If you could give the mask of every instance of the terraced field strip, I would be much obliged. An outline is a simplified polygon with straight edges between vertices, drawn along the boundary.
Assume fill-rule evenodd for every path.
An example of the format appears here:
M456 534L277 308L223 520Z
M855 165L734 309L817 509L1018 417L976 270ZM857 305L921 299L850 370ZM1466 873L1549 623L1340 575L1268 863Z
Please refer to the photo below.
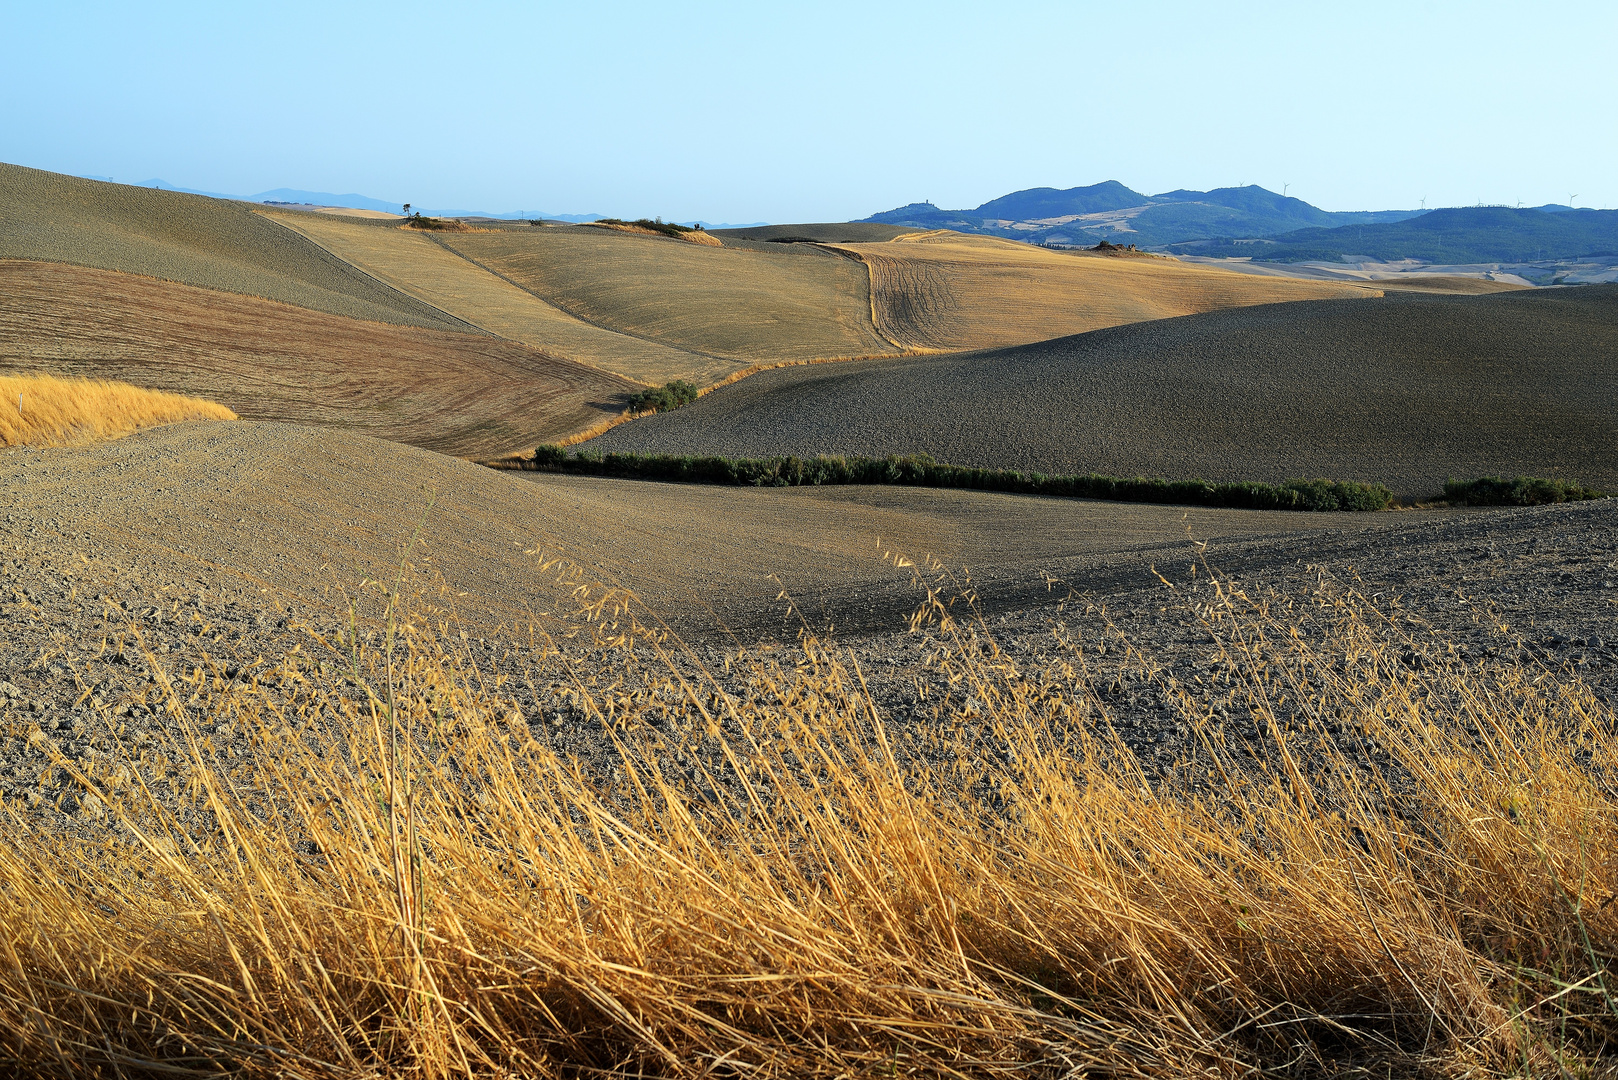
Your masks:
M894 354L896 349L871 326L868 275L854 262L808 244L773 245L781 250L700 246L671 239L584 227L444 235L442 242L569 313L598 326L712 357L714 368L691 381L711 382L751 363Z
M451 330L467 329L460 321L355 269L343 260L234 202L201 196L104 183L0 163L0 258L52 261L145 275L212 289L261 297L340 316Z
M328 425L455 455L488 457L514 453L598 427L621 413L626 394L637 385L609 373L496 338L363 322L269 301L115 272L53 263L0 260L0 369L113 379L218 401L245 418Z
M637 381L659 384L678 377L708 383L731 373L735 364L600 328L568 314L417 232L313 213L279 212L267 215L345 261L392 286L494 334Z
M1024 344L1122 324L1281 301L1367 296L1365 286L1230 273L1153 257L1116 257L1044 249L1011 241L941 232L907 234L888 242L837 245L864 262L870 273L873 317L882 334L916 351L953 351Z

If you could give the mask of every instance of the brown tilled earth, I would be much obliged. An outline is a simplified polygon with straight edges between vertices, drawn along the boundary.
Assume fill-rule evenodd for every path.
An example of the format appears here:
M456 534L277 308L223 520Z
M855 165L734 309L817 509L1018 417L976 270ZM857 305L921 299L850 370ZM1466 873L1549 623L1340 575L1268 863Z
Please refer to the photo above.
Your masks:
M533 627L576 631L574 587L581 579L629 584L694 645L688 661L718 671L737 648L790 648L798 628L827 629L846 644L895 728L924 722L917 681L938 677L923 661L932 637L904 632L907 614L925 598L912 570L882 559L883 552L938 556L952 573L927 575L949 595L972 590L991 636L1032 670L1059 647L1053 633L1132 644L1202 695L1238 736L1247 722L1215 671L1216 653L1198 618L1209 565L1235 577L1249 593L1299 600L1331 583L1369 595L1430 649L1482 662L1501 657L1566 669L1606 693L1615 688L1614 614L1618 601L1618 506L1610 503L1504 511L1313 515L1201 510L894 488L747 490L514 474L350 434L288 425L241 422L177 425L86 448L0 450L0 704L0 792L47 817L84 821L98 814L95 801L80 803L49 764L55 755L111 765L173 722L158 699L159 675L225 687L250 679L291 693L307 666L341 664L327 645L365 578L392 580L408 548L404 590L430 605L484 673L511 678L530 723L593 769L611 769L613 751L594 720L572 709L530 635ZM1120 649L1090 649L1091 677L1131 746L1165 771L1193 749L1181 719ZM220 752L246 752L244 738L224 723L209 736ZM580 654L609 673L622 661L584 638ZM570 554L588 579L541 567L551 554ZM375 596L357 601L362 630L375 624ZM143 750L140 768L178 766ZM305 659L281 662L294 645Z
M1295 476L1382 482L1406 499L1434 498L1447 478L1505 474L1573 478L1607 491L1618 488L1618 286L1602 285L1477 296L1409 296L1274 304L1151 321L997 351L769 371L716 391L685 407L618 427L588 444L591 450L742 457L927 453L948 463L1060 473L1279 482Z
M0 260L0 369L113 379L217 401L246 418L327 425L461 456L493 457L561 438L620 414L636 383L500 338L354 320L253 297L66 264Z
M1296 597L1333 578L1406 610L1415 628L1480 659L1499 655L1564 666L1606 687L1615 661L1610 632L1618 571L1618 516L1610 504L1466 514L1300 515L1195 511L902 489L750 491L515 475L344 434L275 424L180 425L89 448L0 452L0 483L9 507L1 523L0 704L11 734L0 757L0 790L46 815L93 814L95 805L60 800L50 754L103 761L167 722L154 697L156 673L132 633L171 677L198 671L290 688L297 680L279 658L296 644L317 664L337 660L311 633L332 634L363 577L388 576L419 525L406 586L463 621L472 658L487 672L526 678L536 660L527 627L568 625L544 614L571 610L566 587L538 564L543 553L570 551L591 576L638 584L651 604L696 643L695 660L715 668L736 646L790 640L801 623L776 597L784 585L811 626L836 625L896 727L913 723L928 636L896 633L923 595L905 570L880 561L880 549L938 553L977 594L991 634L1030 665L1051 651L1058 628L1098 641L1108 623L1188 683L1221 693L1201 676L1215 659L1193 610L1206 599L1186 530L1213 541L1208 560L1256 592L1270 587ZM1185 732L1161 698L1138 688L1129 663L1093 658L1093 676L1133 746L1165 769L1187 750ZM527 697L533 722L593 767L610 768L612 753L593 724L550 689ZM216 747L238 750L228 725L211 733ZM376 607L361 601L362 624Z

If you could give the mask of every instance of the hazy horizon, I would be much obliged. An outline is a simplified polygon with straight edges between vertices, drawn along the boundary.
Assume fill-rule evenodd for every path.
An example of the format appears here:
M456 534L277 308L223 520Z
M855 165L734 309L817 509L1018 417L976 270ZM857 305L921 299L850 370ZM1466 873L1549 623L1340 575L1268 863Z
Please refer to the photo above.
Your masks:
M258 14L171 2L134 12L108 3L36 7L13 14L13 55L0 81L13 105L0 120L0 160L54 171L238 194L292 188L497 212L595 213L723 222L849 220L920 200L960 210L1026 187L1070 188L1114 179L1144 194L1256 184L1335 211L1492 204L1618 206L1618 148L1603 99L1584 90L1618 35L1618 5L1573 2L1532 20L1505 4L1363 5L1337 12L1278 5L1157 5L1149 15L1085 5L889 5L878 10L841 3L785 12L736 5L536 7L497 3L459 7L452 22L424 5L363 5L339 11L299 2Z

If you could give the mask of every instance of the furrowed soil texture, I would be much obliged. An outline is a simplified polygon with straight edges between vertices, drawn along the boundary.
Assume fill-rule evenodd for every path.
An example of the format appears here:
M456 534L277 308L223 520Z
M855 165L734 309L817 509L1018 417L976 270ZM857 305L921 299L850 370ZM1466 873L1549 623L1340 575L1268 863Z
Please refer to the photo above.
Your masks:
M395 223L364 223L316 213L275 213L272 218L384 282L492 334L642 382L660 384L679 377L709 384L738 370L735 363L604 329L568 314L441 244L433 234L399 228Z
M1310 1062L1327 1076L1351 1063L1386 1075L1455 1062L1455 1075L1506 1075L1519 1060L1606 1068L1611 1022L1594 990L1564 1009L1539 1008L1560 987L1528 969L1555 947L1558 972L1583 986L1610 946L1610 714L1618 508L1603 503L1503 511L1303 516L1130 507L957 492L731 490L508 474L344 433L246 422L170 427L87 448L0 451L0 798L6 801L7 925L27 960L0 969L28 1018L0 1050L25 1062L167 1060L201 1042L251 1075L357 1076L417 1067L460 1034L490 1064L573 1076L668 1046L794 1065L788 1075L861 1068L993 1077L1022 1062L1169 1077ZM598 585L614 573L650 576L676 616L752 609L747 634L700 633L683 653L638 631ZM799 621L776 595L821 573L848 581L872 525L895 533L863 555L867 593L835 597L839 647L795 644ZM404 770L390 770L365 686L408 713ZM401 582L411 598L397 650L388 643L382 595L360 577ZM930 564L918 542L957 557L1003 558L1022 583ZM976 592L981 622L958 600L898 634L930 587L942 602ZM1232 1011L1289 1027L1230 1039ZM325 969L342 991L317 1001L296 973ZM398 962L377 940L420 940L424 963ZM813 851L801 879L760 858ZM447 1012L413 1013L429 973ZM577 544L572 571L546 560L552 538ZM996 895L1026 914L1008 936ZM281 828L294 806L313 807L308 827ZM820 995L810 1016L783 979ZM712 591L684 598L668 585L679 577ZM655 1074L701 1076L672 1057ZM1180 530L1222 535L1201 551ZM342 645L354 598L359 641ZM278 905L261 885L286 874ZM199 1027L177 1050L176 1022ZM131 824L159 843L131 846Z
M705 396L690 406L624 425L587 444L590 450L736 457L927 454L942 462L1043 472L1277 482L1297 476L1381 482L1406 499L1438 496L1447 477L1530 475L1574 479L1606 491L1618 485L1618 285L1469 297L1409 296L1269 305L1124 326L1000 351L766 372Z
M465 330L467 325L378 281L238 203L207 197L87 180L0 163L0 258L56 261L139 274L219 290L257 296L341 316L415 326Z
M942 351L989 348L1049 339L1110 326L1249 305L1285 301L1366 296L1366 289L1353 285L1225 273L1164 258L1107 256L1086 252L1054 251L1012 241L942 231L904 234L887 243L839 244L839 249L864 262L870 272L873 318L884 337L911 350Z
M137 276L60 264L0 260L0 369L113 379L220 402L245 418L325 424L452 454L489 458L586 430L619 414L634 384L595 368L550 356L518 343L482 335L363 322L279 303Z
M739 370L753 363L895 354L898 350L872 328L867 277L861 265L811 245L776 245L733 248L703 246L672 239L583 226L444 235L441 242L575 317L601 327L701 355Z

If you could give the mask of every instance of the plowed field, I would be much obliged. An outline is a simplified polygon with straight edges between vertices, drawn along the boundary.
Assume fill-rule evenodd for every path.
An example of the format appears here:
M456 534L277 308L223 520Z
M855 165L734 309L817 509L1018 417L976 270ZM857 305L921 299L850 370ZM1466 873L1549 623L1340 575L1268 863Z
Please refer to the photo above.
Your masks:
M1381 291L1354 285L1230 273L1151 256L1121 257L1044 249L1017 242L942 232L906 234L888 242L838 245L869 267L875 322L885 337L911 350L952 351L1022 344L1128 323L1280 301L1376 296Z
M140 274L215 289L267 298L336 315L408 325L466 330L466 325L378 281L234 201L93 181L0 163L0 258L57 261Z
M753 363L892 354L899 350L872 329L867 277L859 264L811 245L771 245L769 250L700 246L666 238L584 227L444 235L442 242L581 320L621 333L696 353L737 370Z
M0 369L108 378L218 401L246 418L329 425L451 454L480 457L502 455L577 432L621 411L624 393L635 385L610 374L497 338L364 322L255 298L130 275L63 264L0 260Z
M588 444L595 450L736 456L929 453L943 462L1041 471L1275 482L1300 476L1383 482L1407 498L1435 496L1449 476L1532 475L1575 479L1612 491L1618 482L1618 284L1476 296L1411 296L1266 305L1121 326L1048 342L990 351L764 372L675 411L620 426Z
M274 219L306 236L321 247L392 286L491 333L640 381L657 384L681 377L704 384L721 379L736 369L736 364L598 327L568 314L496 274L482 268L422 232L343 219L316 213L275 213Z

